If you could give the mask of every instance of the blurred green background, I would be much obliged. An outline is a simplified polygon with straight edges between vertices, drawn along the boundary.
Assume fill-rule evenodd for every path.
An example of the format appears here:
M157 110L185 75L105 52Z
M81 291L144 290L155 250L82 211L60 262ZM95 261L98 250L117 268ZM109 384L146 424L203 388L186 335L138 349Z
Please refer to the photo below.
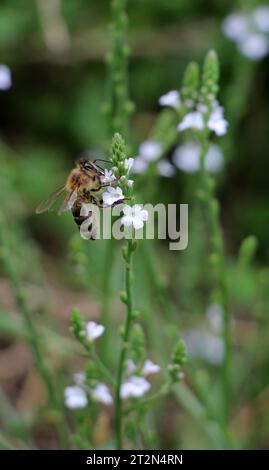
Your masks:
M106 257L107 242L100 242L93 248L78 240L75 225L68 213L59 219L54 213L37 217L34 211L39 202L63 183L76 158L86 150L102 155L107 154L111 137L103 109L107 96L107 69L104 59L111 47L109 2L105 0L2 0L0 6L0 62L9 66L12 73L12 88L0 92L0 184L1 210L5 216L14 263L22 284L30 290L32 307L39 321L53 330L56 321L69 342L68 323L69 310L78 304L89 318L98 316L101 304L111 298L110 315L117 326L121 317L118 295L123 278L120 254L115 252L112 282L108 281L105 274L112 259ZM220 58L221 74L220 102L224 105L231 131L219 141L225 156L225 168L218 178L218 191L228 259L233 318L234 368L233 403L231 430L237 446L249 448L263 448L269 446L269 363L268 359L269 261L268 237L269 209L268 175L269 131L269 57L255 63L240 55L233 44L222 33L221 24L225 16L236 8L254 7L260 3L255 1L199 0L130 0L128 5L130 58L130 94L136 108L131 120L130 146L135 156L140 142L147 139L159 110L158 97L170 90L179 88L185 67L190 60L202 61L206 52L214 46ZM158 345L150 333L152 323L167 324L172 320L158 297L164 288L172 303L182 330L209 331L211 327L205 314L214 297L211 293L212 280L207 261L207 244L203 221L195 200L196 176L178 172L171 180L156 175L153 190L147 194L143 190L145 183L141 174L141 196L151 201L190 203L189 248L183 253L169 252L166 242L142 243L136 263L138 307L142 309L150 348L157 358ZM14 408L12 412L24 417L31 428L25 416L35 412L42 391L27 351L21 343L20 319L10 293L3 270L0 265L0 357L1 369L0 378L4 392ZM214 448L215 442L178 404L168 401L160 412L157 445L163 448ZM219 398L218 366L210 364L205 358L190 359L190 367L196 374L200 398L216 418ZM71 369L77 366L67 344L64 354L59 346L52 345L53 362L63 373L63 383L68 383ZM241 269L237 256L242 239L251 234L258 238L258 249L254 262ZM43 417L34 421L34 440L43 448L58 447L52 432ZM5 418L3 403L0 407L0 420L17 447L30 442L29 437L9 425L11 417ZM87 273L79 269L83 255L87 260ZM22 362L19 370L15 367L18 354ZM195 388L195 382L187 377L190 386ZM178 411L177 417L173 416L173 405ZM47 309L53 314L47 319Z

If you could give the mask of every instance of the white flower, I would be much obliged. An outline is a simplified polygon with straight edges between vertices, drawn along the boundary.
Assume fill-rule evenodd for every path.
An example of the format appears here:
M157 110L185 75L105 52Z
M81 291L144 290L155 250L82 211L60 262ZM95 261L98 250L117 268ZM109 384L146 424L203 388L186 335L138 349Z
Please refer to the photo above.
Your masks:
M207 122L207 127L212 131L214 131L216 135L221 136L226 134L228 126L228 122L224 119L224 111L223 107L220 106L218 102L216 102L212 111L209 117L208 124Z
M87 396L83 388L82 388L78 386L69 386L65 388L64 395L65 406L70 409L76 409L85 408L87 405L88 401Z
M175 169L173 165L169 162L164 160L162 160L157 163L157 168L160 174L161 175L165 177L172 177L175 173Z
M85 380L85 376L84 372L79 372L74 374L73 373L73 378L76 385L80 386L84 384Z
M108 183L116 179L116 178L112 171L110 170L105 169L104 172L105 174L101 178L102 183Z
M123 211L124 215L121 220L121 223L126 226L133 226L135 230L136 229L139 229L143 227L144 223L144 222L148 220L148 212L145 210L143 210L141 205L137 204L136 204L132 207L128 205L124 206Z
M208 110L208 106L203 103L199 103L197 106L197 110L201 112L202 113L206 113Z
M257 61L261 59L266 56L269 52L269 40L264 34L250 34L241 41L237 45L239 51L246 57L252 60Z
M125 198L124 197L121 187L112 188L114 187L108 187L106 192L103 193L103 201L106 205L110 206L114 204L116 202Z
M162 106L166 106L171 107L177 109L179 109L181 105L180 100L180 94L177 90L173 90L163 95L159 98L159 104Z
M192 99L188 99L185 101L185 105L189 108L192 108L194 105L194 100Z
M124 164L125 169L129 172L131 169L133 165L134 159L135 158L127 158L129 159L125 159Z
M213 335L199 330L192 330L184 333L183 336L186 343L186 348L189 356L203 359L213 365L221 365L224 359L225 346L222 338Z
M139 147L139 157L142 157L144 160L149 161L154 161L160 158L160 157L162 153L162 145L158 142L148 140L150 141L144 141Z
M12 83L11 72L8 66L3 64L0 64L0 90L7 90L11 87Z
M262 32L267 33L269 32L269 7L267 6L259 6L254 10L253 14L253 18L255 23L258 30Z
M151 385L144 377L136 376L135 375L130 377L123 383L122 382L120 395L123 400L130 398L137 398L141 397L150 389Z
M128 179L127 183L128 187L132 187L134 183L134 180Z
M190 141L178 147L173 154L172 159L175 165L181 170L187 173L193 173L197 172L200 168L200 147L198 143ZM219 171L223 168L224 163L224 159L223 154L220 148L217 144L211 144L208 152L205 158L205 168L210 172L215 173Z
M105 330L105 328L104 326L93 321L91 321L87 323L86 328L86 337L89 341L93 341L99 337L102 336Z
M147 169L148 165L148 161L143 158L142 156L139 156L135 158L132 169L132 172L136 174L142 173Z
M128 359L127 362L127 371L130 375L132 373L136 370L136 366L133 360L132 359Z
M111 405L113 402L113 398L109 389L105 383L98 383L96 387L90 391L94 400L104 404L105 405Z
M183 131L188 129L203 130L205 127L203 116L201 112L197 111L192 112L185 115L182 121L178 126L177 128L179 131Z
M159 365L154 363L150 360L145 360L145 361L142 368L142 373L145 375L155 374L159 372L160 371L160 367Z
M243 39L246 33L248 32L249 28L249 21L248 16L244 13L240 11L235 11L237 12L232 13L225 18L222 24L222 29L227 38L237 41Z
M219 333L222 331L223 321L223 311L219 304L212 304L207 308L206 313L206 315L210 325L212 329L215 333Z
M180 380L184 379L185 375L186 374L182 371L179 371L177 375L179 380Z

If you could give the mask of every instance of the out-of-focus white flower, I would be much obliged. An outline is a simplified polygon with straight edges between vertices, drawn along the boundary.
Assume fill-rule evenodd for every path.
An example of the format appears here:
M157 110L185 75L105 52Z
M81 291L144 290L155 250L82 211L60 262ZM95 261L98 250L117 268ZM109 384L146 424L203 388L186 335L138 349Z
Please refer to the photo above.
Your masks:
M132 171L133 173L138 174L142 173L147 169L148 165L148 161L143 158L144 157L138 156L137 156L134 161L133 168L132 166Z
M106 205L110 206L114 204L116 202L125 198L124 197L121 187L112 188L114 187L109 187L106 189L108 190L103 193L103 201Z
M178 147L175 151L172 157L173 162L177 168L187 173L193 173L197 172L200 168L200 145L196 142L190 141ZM224 163L224 159L223 154L220 148L217 144L211 144L208 152L205 158L205 168L210 172L215 173L219 171L223 168Z
M128 179L127 183L128 187L132 187L134 183L134 180Z
M188 99L185 101L185 105L189 108L192 108L194 105L194 100L190 99Z
M133 373L136 369L136 366L133 360L132 359L128 359L127 362L127 370L128 374L129 374Z
M136 376L135 375L130 377L123 383L122 382L120 395L123 400L130 398L137 398L141 397L150 389L151 385L144 377Z
M178 378L179 380L183 380L185 377L185 373L183 371L179 371L178 374Z
M125 159L124 164L125 169L129 172L130 171L132 167L134 162L134 158L127 158L129 159Z
M191 330L184 333L183 337L185 341L188 355L193 358L200 358L204 360L213 365L221 365L224 359L225 346L222 338L213 335L199 330Z
M188 129L193 129L201 131L205 128L205 125L202 113L198 111L194 111L185 115L182 121L178 126L177 129L180 131L184 131Z
M91 390L91 394L94 400L104 404L105 405L111 405L113 402L113 398L109 389L105 383L98 383L96 387L95 388Z
M148 220L148 212L142 208L142 206L138 204L133 205L135 206L130 206L128 205L124 206L123 211L124 215L121 220L121 223L126 226L133 226L134 228L135 229L139 229L143 227L144 223L144 222Z
M269 7L264 5L263 5L256 8L253 13L253 19L256 26L258 30L264 33L269 33Z
M260 60L269 53L269 39L266 35L269 31L269 7L264 5L258 7L248 14L240 11L235 12L227 16L223 22L222 28L225 35L237 43L237 49L241 54L250 59L256 61Z
M228 126L228 122L224 119L224 111L223 107L220 106L218 102L216 102L208 120L207 126L211 131L215 132L216 135L221 136L226 134Z
M89 341L93 341L99 337L102 336L105 330L105 328L104 326L93 321L91 321L87 323L86 328L86 337Z
M85 373L83 372L79 372L74 374L73 373L73 378L76 385L80 386L84 384L85 382Z
M226 37L233 40L237 41L243 39L246 33L248 32L249 28L249 21L248 16L244 13L240 11L236 11L228 15L224 20L222 24L222 29Z
M70 409L78 409L85 408L87 405L88 401L87 396L83 388L82 388L78 386L69 386L65 388L64 395L65 406Z
M171 177L175 174L175 167L169 162L165 160L162 160L157 163L157 167L158 171L160 174L161 175L168 178Z
M109 170L105 169L104 171L105 175L100 178L102 183L108 183L116 179L115 176L111 170Z
M257 61L261 59L266 56L269 52L269 39L263 34L256 34L252 33L245 37L244 40L240 41L237 46L239 51L246 57L252 60Z
M159 372L160 371L160 367L159 365L154 363L150 360L145 360L145 361L142 367L142 373L145 375L155 374Z
M1 64L0 65L0 90L7 90L11 87L12 83L11 71L10 69L7 65Z
M181 105L180 98L180 94L177 90L173 90L163 95L159 98L159 104L162 106L166 106L171 107L177 109L179 109Z
M222 331L223 321L223 312L221 307L217 304L212 304L207 308L206 313L206 315L210 325L212 329L215 333L219 333Z
M139 157L142 157L144 160L149 161L154 161L160 158L160 157L162 153L162 146L159 142L148 140L150 141L144 141L139 147Z
M198 103L197 108L198 111L202 113L206 113L208 110L208 106L206 104L202 103Z

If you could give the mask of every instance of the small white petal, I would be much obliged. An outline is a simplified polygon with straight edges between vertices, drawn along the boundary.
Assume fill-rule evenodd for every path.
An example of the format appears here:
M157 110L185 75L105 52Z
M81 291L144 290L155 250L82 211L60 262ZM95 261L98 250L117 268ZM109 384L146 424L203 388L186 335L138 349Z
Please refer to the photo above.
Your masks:
M144 224L142 219L138 216L133 216L132 220L132 224L135 230L141 229L142 228Z
M151 385L144 377L136 376L135 375L130 377L121 385L121 398L124 399L133 398L137 398L141 397L150 389Z
M93 321L90 321L86 326L86 337L89 341L93 341L99 337L102 336L105 330L105 328L104 326Z
M255 23L258 30L264 33L269 33L269 7L267 6L259 6L254 10L253 14L253 18Z
M8 66L3 64L0 64L0 90L7 90L11 87L12 83L11 72Z
M173 154L172 159L175 165L181 170L187 173L193 173L197 172L200 168L200 147L198 143L194 142L189 142L185 144L178 147ZM220 148L217 144L211 144L207 155L205 159L205 167L209 172L216 173L222 169L224 165L224 159L223 154Z
M131 215L132 215L133 211L132 207L128 205L125 205L123 208L123 213L128 216Z
M128 227L132 225L133 221L133 217L131 216L123 216L121 219L121 224Z
M159 372L160 371L160 367L159 365L154 363L150 360L146 360L143 365L142 369L142 373L145 375L155 374Z
M173 165L169 162L164 160L162 160L157 163L157 168L160 174L161 175L168 178L173 176L175 173L175 169Z
M100 178L102 183L109 183L115 180L116 178L112 171L110 170L105 169L105 175Z
M99 383L95 388L91 390L91 393L94 400L104 404L105 405L111 405L113 402L113 398L109 389L105 383Z
M132 167L134 162L134 158L127 158L129 159L125 159L124 164L125 169L128 171L130 171Z
M198 111L194 111L185 115L182 121L178 126L178 131L183 131L189 129L199 130L200 131L204 129L205 127L204 121L202 113Z
M132 359L128 359L127 362L127 372L130 374L136 370L136 366L133 360Z
M223 311L220 305L216 304L211 304L207 309L206 314L207 318L212 329L215 333L221 333L221 332L223 328Z
M83 372L79 372L74 374L73 373L73 378L76 385L80 386L84 384L85 382L85 373Z
M266 56L269 52L269 39L265 35L261 34L251 34L246 37L242 41L238 43L238 50L246 57L252 60L256 61L260 60Z
M111 206L112 205L116 202L125 198L124 197L121 187L112 188L114 187L108 187L106 191L103 194L103 202L107 205Z
M203 359L213 365L219 365L223 363L224 358L225 346L223 341L220 337L198 330L191 330L184 333L183 336L186 343L187 352L190 357L194 357Z
M159 104L162 106L166 106L171 107L175 109L179 109L181 105L180 100L180 94L177 90L173 90L163 95L159 98Z
M225 35L230 39L238 41L238 40L242 40L245 36L249 29L249 20L246 14L242 12L238 11L233 13L232 13L225 18L222 24L222 29Z
M144 160L149 161L154 161L161 157L162 151L162 146L159 142L153 141L145 141L140 145L139 150L139 156L143 158Z
M148 161L144 159L145 158L141 156L137 156L134 161L133 165L132 170L133 173L138 174L142 173L147 169L148 165Z
M70 386L65 388L64 395L65 406L70 409L76 409L85 408L87 405L88 401L87 396L85 392L81 387L77 386Z
M210 130L214 131L216 135L221 136L226 134L227 132L228 127L228 123L224 118L224 109L220 106L218 102L216 101L213 108L208 121L207 126Z
M134 183L134 180L129 179L127 182L128 187L132 187Z
M136 203L133 207L129 206L125 206L123 210L124 215L121 220L121 223L126 226L131 226L131 225L137 230L142 228L144 224L144 221L148 220L148 213L146 210L142 209L142 206Z

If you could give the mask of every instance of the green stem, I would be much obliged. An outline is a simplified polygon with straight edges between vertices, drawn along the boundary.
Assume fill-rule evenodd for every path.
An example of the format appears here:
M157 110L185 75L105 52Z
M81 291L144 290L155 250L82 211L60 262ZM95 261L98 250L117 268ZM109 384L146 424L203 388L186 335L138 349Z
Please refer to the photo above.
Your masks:
M8 240L4 230L4 221L1 217L0 223L1 227L0 233L1 251L2 251L1 256L7 277L9 281L15 299L19 309L23 316L28 333L28 340L31 347L37 369L44 383L47 390L49 402L53 409L58 411L55 424L60 439L65 448L67 445L67 437L65 433L65 428L62 423L62 411L54 385L54 382L47 362L45 358L46 356L41 343L41 339L39 330L35 323L33 313L29 307L25 294L20 285L20 283L11 260L11 255L8 249Z
M117 381L115 395L116 395L115 402L115 415L116 437L116 443L117 449L123 449L122 423L122 415L123 417L121 395L120 395L123 376L125 360L128 349L133 316L132 314L133 310L132 280L132 255L133 251L132 240L129 240L126 252L126 316L124 328L122 344L119 361L117 375Z
M211 238L211 260L214 265L216 274L219 293L219 299L223 312L223 338L225 346L225 351L222 372L223 406L223 416L226 424L229 418L230 398L231 352L231 339L230 316L228 282L226 269L225 256L225 251L219 217L219 206L218 202L214 196L214 183L212 179L205 169L205 158L208 152L209 146L209 142L206 137L201 140L201 152L200 156L201 168L200 177L201 175L201 190L200 195L205 207L206 207Z
M110 373L106 366L103 363L95 351L96 350L92 350L90 353L90 356L94 361L97 365L99 369L103 374L111 385L113 386L115 385L115 381L113 377Z
M128 58L129 52L126 43L126 34L128 22L126 11L127 0L112 0L111 4L112 22L111 28L112 32L112 49L110 54L107 59L109 70L109 84L107 110L111 127L110 132L119 132L126 138L128 130L128 120L129 116L132 111L132 106L129 100L128 66Z

